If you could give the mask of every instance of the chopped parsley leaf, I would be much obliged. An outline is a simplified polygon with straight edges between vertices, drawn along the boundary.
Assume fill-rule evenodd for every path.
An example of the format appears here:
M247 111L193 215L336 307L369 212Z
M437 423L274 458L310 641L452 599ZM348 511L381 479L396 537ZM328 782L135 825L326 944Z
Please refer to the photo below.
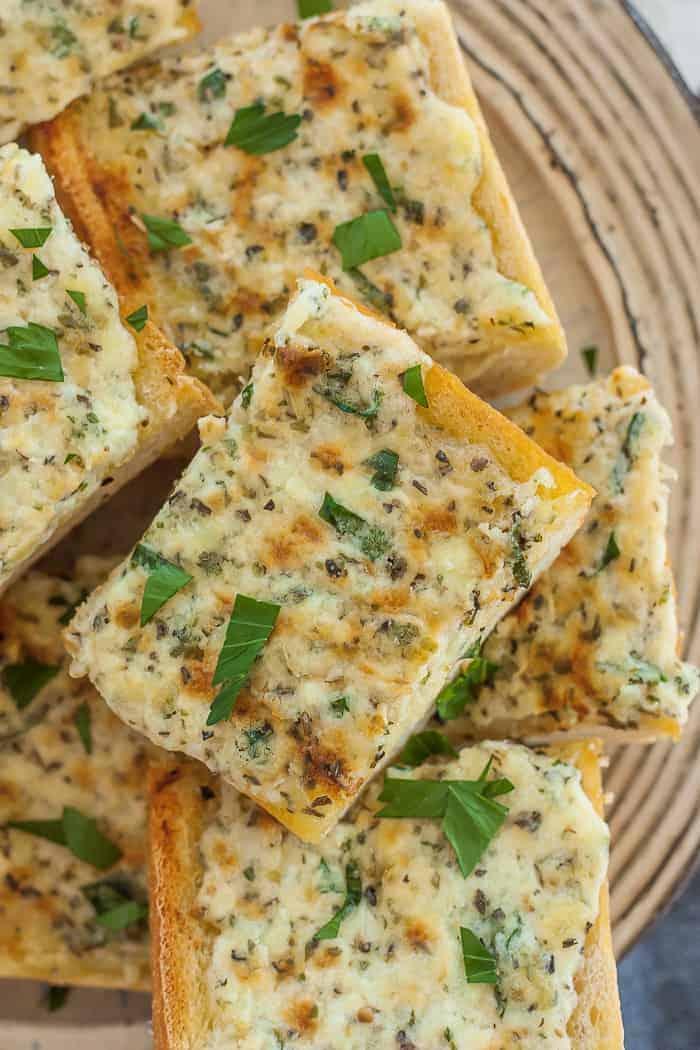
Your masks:
M366 465L375 470L370 482L372 486L380 491L389 491L394 487L398 471L399 457L393 450L383 449L374 454L366 461Z
M490 683L498 669L498 665L480 655L480 650L478 646L466 655L472 656L469 665L440 691L436 700L437 711L442 719L449 720L460 716L467 705L475 702L480 686Z
M144 304L136 310L126 317L126 321L136 332L141 332L145 326L148 320L148 306Z
M48 665L31 660L25 662L7 665L2 672L2 681L20 711L24 709L55 676L59 670L58 666Z
M47 989L45 999L46 1007L49 1012L55 1012L63 1008L69 997L71 989L65 986L49 985Z
M287 115L282 112L266 114L264 104L257 103L248 107L238 109L235 114L224 143L225 146L235 146L252 155L263 155L284 147L296 139L302 118L299 114Z
M42 228L12 228L8 230L24 248L36 248L41 247L45 244L53 229L52 227L44 227Z
M616 539L614 530L610 534L599 565L595 574L602 572L610 563L618 558L621 552Z
M337 938L341 924L346 917L359 906L362 898L362 886L360 873L357 864L351 861L346 865L345 880L346 878L345 898L343 903L330 920L315 933L312 940L316 941Z
M429 757L436 754L448 755L454 757L457 753L448 739L442 733L432 730L426 730L410 737L399 756L394 764L410 768L420 765Z
M32 280L35 281L40 279L48 275L50 271L35 253L32 257Z
M396 212L397 208L396 201L382 161L380 157L377 153L365 154L362 159L364 165L371 177L379 194L392 212Z
M364 519L339 503L326 491L319 513L320 517L335 528L339 538L351 537L356 545L367 558L374 561L389 551L391 544L389 538L385 532L377 526L371 525Z
M206 725L213 725L231 716L238 695L249 675L251 669L272 633L281 607L271 602L260 601L242 594L237 594L213 678L212 684L223 684L222 689L212 703Z
M148 245L152 253L166 252L174 248L182 247L191 244L192 240L176 220L141 213L141 218L147 230Z
M199 81L197 92L198 98L200 102L208 102L216 98L220 98L225 95L227 87L227 80L226 76L220 68L214 67Z
M593 345L583 347L580 351L580 353L588 372L591 377L595 377L597 370L597 365L599 350L597 346Z
M7 328L9 342L0 346L0 375L14 378L62 382L64 378L56 335L53 330L37 323L30 322L25 326L11 326Z
M498 980L495 958L490 954L476 935L467 928L460 927L461 945L466 979L468 983L479 983L496 984Z
M301 20L330 12L334 9L332 0L297 0L298 15Z
M85 815L72 807L64 807L62 817L57 820L11 821L5 826L41 837L67 848L78 858L100 869L111 867L121 856L121 850L100 832L94 819Z
M145 625L166 602L188 584L193 577L152 549L139 543L132 554L132 563L145 569L149 573L142 597L140 616L141 627Z
M425 392L422 375L421 364L413 365L403 373L402 385L404 390L416 403L425 408L429 407L427 396Z
M66 289L66 293L77 306L80 311L83 315L87 315L86 297L84 292L77 290Z
M91 710L86 700L77 709L75 715L75 723L77 731L83 745L84 749L87 754L92 754L93 746L92 742L91 719Z
M390 254L401 249L402 243L400 235L387 211L382 209L369 212L336 226L332 239L333 243L341 254L343 271L354 270L370 260Z

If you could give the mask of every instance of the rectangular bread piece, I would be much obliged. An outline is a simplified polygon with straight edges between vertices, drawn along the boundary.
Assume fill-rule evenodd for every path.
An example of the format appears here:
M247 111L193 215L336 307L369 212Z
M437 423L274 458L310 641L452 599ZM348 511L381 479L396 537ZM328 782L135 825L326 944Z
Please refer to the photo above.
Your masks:
M199 29L194 0L92 0L88 3L67 3L63 0L3 0L0 16L0 144L14 140L26 126L52 118L73 100L86 93L97 80L129 65L162 46L182 41Z
M216 401L203 385L185 374L183 359L149 320L138 331L121 320L116 293L74 233L55 200L52 183L39 158L12 144L0 148L0 474L3 496L0 502L0 592L80 519L189 430L199 416L215 409Z
M598 492L582 528L514 611L501 622L482 648L481 659L488 661L487 682L471 693L463 715L447 723L447 732L459 739L466 736L513 737L598 725L641 737L678 736L700 684L698 669L681 661L674 586L667 550L669 484L673 476L660 457L672 440L671 423L646 379L630 367L620 367L605 379L551 393L538 392L508 415L544 449L569 465Z
M457 659L491 629L570 538L589 507L592 491L416 347L409 336L313 280L303 280L275 337L256 363L251 383L235 401L228 419L201 421L202 446L135 552L79 610L66 635L75 674L88 674L117 714L161 746L194 756L247 793L301 836L316 841L334 824L370 776L392 756L428 711ZM163 557L181 577L178 592L158 609L151 600L161 578L153 566ZM255 648L246 620L266 619L265 610L245 611L251 599L280 612L270 638ZM248 654L237 698L228 691ZM154 614L142 627L145 607Z
M418 1047L469 1050L622 1050L623 1038L607 901L608 832L603 820L598 745L582 741L538 753L510 743L487 743L463 750L456 758L432 760L406 776L416 779L476 780L491 758L491 777L508 777L515 789L500 798L509 815L465 880L439 821L377 818L379 785L374 783L320 846L304 845L243 796L193 763L155 767L150 778L151 905L155 1050L260 1050L274 1045L383 1050ZM497 983L467 983L460 945L460 926L476 936L496 962ZM323 939L315 936L346 902L348 869L354 870L354 901Z
M148 933L145 919L146 883L146 770L154 751L142 737L129 731L112 713L88 682L70 679L61 634L74 606L104 577L114 561L84 557L69 581L33 571L0 599L0 976L39 979L53 984L145 989L149 983ZM90 820L96 820L100 833L121 850L122 857L105 871L78 857L67 847L27 831L7 826L10 821L58 821L65 807L75 809ZM121 919L103 917L119 903L119 897L136 903L141 919L123 913Z
M406 328L424 349L485 397L526 386L563 360L565 338L476 100L446 6L437 0L372 0L325 17L251 32L225 40L207 50L140 68L107 80L54 121L36 130L33 139L57 180L64 204L120 292L149 303L155 321L184 353L193 371L222 396L231 396L251 366L269 322L278 319L305 266L330 275L344 292L359 296ZM364 158L378 153L396 210L390 215L403 247L345 270L333 238L336 227L389 205L365 166ZM260 102L272 113L303 117L292 141L270 151L252 154L226 141L235 113ZM176 222L192 243L151 256L142 215Z

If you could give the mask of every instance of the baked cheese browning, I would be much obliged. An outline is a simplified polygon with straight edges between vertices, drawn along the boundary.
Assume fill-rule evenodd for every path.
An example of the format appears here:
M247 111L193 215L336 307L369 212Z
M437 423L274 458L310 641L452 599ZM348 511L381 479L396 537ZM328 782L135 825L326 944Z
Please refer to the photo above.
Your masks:
M620 1050L622 1039L607 916L599 923L599 900L604 901L609 834L571 761L590 767L585 779L600 787L596 752L584 742L546 755L516 745L489 743L463 750L453 761L434 760L409 773L390 774L424 780L475 780L492 757L491 777L507 777L515 787L506 797L508 817L466 880L437 821L378 818L380 783L374 783L320 846L307 846L225 783L212 781L195 765L155 770L151 780L152 894L154 916L155 1030L157 1050L217 1050L234 1045L242 1050L291 1045L389 1050L398 1046L474 1050L533 1050L537 1047ZM467 983L460 944L460 927L472 932L495 963L496 983ZM347 868L354 870L362 892L328 939L316 935L347 898ZM603 1015L580 1017L579 1000L597 1001ZM600 950L594 971L587 962Z
M0 148L0 476L4 497L0 503L0 590L75 521L156 456L158 451L190 429L199 414L212 409L213 399L196 381L182 375L183 360L150 324L136 338L121 321L116 293L79 241L55 200L53 186L39 158L12 144Z
M75 604L103 577L110 563L93 558L80 560L73 580L63 580L33 571L5 595L0 604L0 976L34 978L61 985L80 984L133 988L147 988L149 979L147 927L143 919L123 925L112 915L111 926L104 925L105 915L121 897L144 914L146 897L146 840L145 779L151 746L118 721L87 681L76 682L68 676L60 635ZM106 872L77 858L67 847L7 826L9 821L56 820L66 806L96 820L101 832L123 852L120 860ZM27 697L38 682L38 668L49 668L48 682L28 702Z
M0 23L0 144L12 140L27 126L53 117L72 101L89 90L96 80L128 65L161 46L178 42L197 31L199 23L191 0L93 0L89 3L66 3L61 0L3 0Z
M88 674L118 715L160 745L198 757L306 838L318 839L423 717L459 654L487 633L539 571L548 565L581 521L591 497L586 487L420 351L408 336L333 294L328 285L307 279L290 305L274 343L266 348L228 418L203 421L203 445L130 560L81 609L66 635L76 674ZM143 592L151 571L144 565L143 548L179 569L179 585L143 628ZM234 697L227 690L232 656L241 654L232 624L264 622ZM431 408L423 409L404 391L404 373L418 365ZM375 482L382 456L397 456L396 476L384 485Z
M481 656L492 664L489 681L480 687L463 718L447 724L449 733L514 734L594 723L647 733L677 735L699 686L698 670L678 659L679 637L673 581L667 554L668 485L673 473L661 462L662 451L672 440L670 421L646 380L630 368L619 368L605 379L550 394L538 392L509 415L542 447L565 462L598 491L583 527L513 613L502 621L485 644Z
M282 314L298 273L309 267L328 274L347 292L361 297L406 328L426 350L481 392L499 392L525 385L560 361L565 352L564 338L471 89L446 8L434 0L375 0L325 18L246 33L204 51L131 71L105 82L34 139L56 176L74 218L119 289L149 303L153 317L185 355L193 371L219 393L230 395L251 365L268 325ZM267 116L300 123L283 146L258 156L232 126L255 106ZM372 213L380 227L366 264L345 273L335 231ZM143 215L177 221L192 243L151 255ZM387 220L386 202L364 160L378 155L397 209ZM67 143L80 144L80 166L74 171L64 163Z

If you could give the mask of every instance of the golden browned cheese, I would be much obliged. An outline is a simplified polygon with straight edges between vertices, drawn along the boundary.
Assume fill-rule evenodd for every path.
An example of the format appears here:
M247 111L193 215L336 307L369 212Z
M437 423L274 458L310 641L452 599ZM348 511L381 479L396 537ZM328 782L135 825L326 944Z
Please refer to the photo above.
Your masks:
M86 673L122 719L163 747L192 754L246 792L304 837L319 839L427 713L458 656L481 639L551 561L581 521L593 493L574 476L421 352L408 336L333 293L327 285L306 279L227 419L203 421L202 446L141 542L151 561L159 555L189 577L143 628L138 620L150 571L142 550L122 565L80 610L66 635L76 674ZM243 596L280 607L276 626L244 681L231 715L210 725L208 716L223 679L213 679L236 598ZM423 388L428 407L420 407L404 387L408 369Z
M71 213L122 294L138 294L149 302L154 318L186 357L193 371L219 394L232 396L249 370L269 325L279 319L299 273L310 265L406 328L424 349L484 394L525 386L560 362L565 353L564 337L471 88L446 7L435 0L372 0L321 19L249 32L202 51L111 77L36 138L71 206ZM335 228L370 211L389 207L363 162L378 153L390 185L401 249L346 271L333 239ZM225 141L236 112L256 104L301 120L296 138L280 148L255 155ZM150 253L143 215L175 221L192 241L173 250ZM64 164L66 142L78 144L76 169ZM103 212L103 222L96 224L88 199Z
M149 981L147 926L143 919L116 931L104 927L89 894L96 883L108 892L110 887L138 902L146 900L146 844L145 777L151 746L117 720L87 681L77 682L69 677L60 635L75 606L103 577L112 563L82 558L69 581L33 571L5 595L0 603L0 970L0 976L42 979L58 985L83 984L110 987L145 988ZM66 847L6 825L10 821L59 820L66 805L97 821L99 830L123 852L120 860L107 872L79 859ZM44 683L31 698L29 685L44 673Z

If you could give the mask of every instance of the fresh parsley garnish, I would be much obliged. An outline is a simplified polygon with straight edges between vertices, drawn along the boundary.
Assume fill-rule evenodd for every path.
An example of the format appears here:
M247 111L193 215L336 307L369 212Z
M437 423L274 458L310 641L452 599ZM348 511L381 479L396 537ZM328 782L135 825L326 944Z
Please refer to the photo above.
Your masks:
M345 891L345 886L341 872L332 870L325 858L321 857L319 864L319 876L318 889L321 894L334 893L341 893Z
M333 9L333 4L332 0L297 0L299 18L303 20L315 16L331 12Z
M588 372L591 377L595 377L597 370L597 365L599 350L597 346L593 345L583 347L580 352Z
M143 568L149 573L143 593L140 614L140 622L143 627L166 602L189 583L193 577L178 566L165 558L157 552L143 544L138 544L132 555L132 563Z
M224 143L225 146L235 146L252 155L263 155L284 147L296 139L302 118L297 114L287 115L282 112L266 114L264 103L258 103L238 109L235 114Z
M45 227L43 228L22 228L10 229L9 231L20 244L23 248L36 248L41 247L45 244L53 229L52 227Z
M227 80L226 76L220 68L214 67L199 81L197 92L198 98L200 102L207 102L225 95L227 87Z
M147 903L134 899L129 883L117 876L80 887L83 894L96 911L96 922L110 931L116 932L146 918L148 913Z
M480 686L490 683L499 667L494 663L480 655L480 647L478 643L466 655L471 658L469 665L440 691L436 700L437 711L441 718L445 720L453 719L461 715L467 705L475 702Z
M421 364L413 365L403 373L402 385L405 392L419 405L426 408L428 407L428 401L423 382Z
M517 584L521 587L526 589L530 587L532 580L531 574L524 551L520 529L517 524L511 531L511 544L510 561L513 575Z
M615 533L613 530L610 534L599 565L594 574L596 575L604 570L610 563L618 558L621 552L617 542Z
M53 330L37 323L30 322L25 326L11 326L7 328L9 343L0 346L0 375L20 379L35 379L62 383L64 376L56 336Z
M480 940L473 932L466 928L460 926L461 945L466 979L468 983L479 983L496 984L498 980L495 958L489 953Z
M46 1007L49 1012L55 1012L61 1009L66 1003L69 997L71 989L65 986L50 985L47 989L45 999Z
M364 165L371 177L379 194L392 212L396 212L397 208L396 200L380 156L376 153L364 155L362 159Z
M398 470L399 456L393 450L383 449L374 454L366 461L366 465L370 467L375 471L370 482L372 486L380 491L389 491L394 487Z
M315 391L344 413L356 415L367 420L372 419L378 414L382 400L382 393L379 389L373 391L371 401L367 406L340 396L337 385L332 382L332 377L329 377L329 381L314 387Z
M20 711L27 706L36 696L55 676L59 670L58 666L44 664L30 659L25 662L7 665L2 672L2 681Z
M92 755L93 746L92 742L91 713L88 703L84 700L75 712L75 723L77 731L86 753Z
M32 280L35 281L40 279L48 275L50 271L35 253L32 257Z
M136 310L126 317L126 321L136 332L141 332L145 326L148 320L148 306L144 304Z
M148 245L152 253L167 252L174 248L178 248L191 244L192 240L176 220L145 214L141 213L141 218L147 230Z
M212 685L223 684L222 689L212 703L206 725L213 725L231 716L238 695L247 679L253 665L272 633L281 607L271 602L261 601L242 594L237 594L213 678Z
M421 765L431 755L440 754L454 757L457 753L448 739L442 733L432 730L426 730L410 737L399 756L394 764L411 768Z
M6 826L53 842L67 848L78 858L101 870L111 867L121 856L121 850L100 832L94 819L85 815L73 807L64 807L62 817L56 820L9 821Z
M393 298L391 294L385 292L367 278L365 274L359 269L355 268L347 271L348 275L356 285L359 292L374 309L380 312L390 315L393 304Z
M252 400L254 393L254 382L249 382L243 389L241 392L241 405L244 409L248 408Z
M635 459L637 442L644 427L646 418L645 413L636 411L631 418L626 431L620 453L614 465L611 476L611 489L616 494L622 493L624 486L624 478L631 468Z
M400 235L387 211L382 209L369 212L336 226L332 239L333 243L341 254L343 271L354 270L370 260L390 254L401 249L402 243Z
M345 875L346 885L344 902L329 921L320 928L314 935L313 940L317 941L337 938L341 924L360 904L362 896L362 886L360 872L356 863L350 861L346 867Z
M142 112L139 117L132 122L130 126L131 130L150 131L156 130L157 131L163 130L164 126L163 121L161 117L147 112Z
M442 829L455 852L461 872L465 878L470 874L502 825L508 813L507 808L494 800L495 796L507 793L515 788L505 777L492 781L487 780L492 761L490 759L477 781L440 781L386 778L378 801L388 803L376 816L384 818L442 819Z
M342 718L346 712L349 712L350 708L346 696L341 696L331 702L330 706L336 718Z
M86 298L85 293L79 290L66 289L66 293L77 306L80 311L83 315L87 315Z
M326 522L334 527L340 538L350 537L365 556L374 561L389 551L391 544L390 540L386 533L377 526L371 525L364 519L339 503L327 491L319 511L319 516Z

